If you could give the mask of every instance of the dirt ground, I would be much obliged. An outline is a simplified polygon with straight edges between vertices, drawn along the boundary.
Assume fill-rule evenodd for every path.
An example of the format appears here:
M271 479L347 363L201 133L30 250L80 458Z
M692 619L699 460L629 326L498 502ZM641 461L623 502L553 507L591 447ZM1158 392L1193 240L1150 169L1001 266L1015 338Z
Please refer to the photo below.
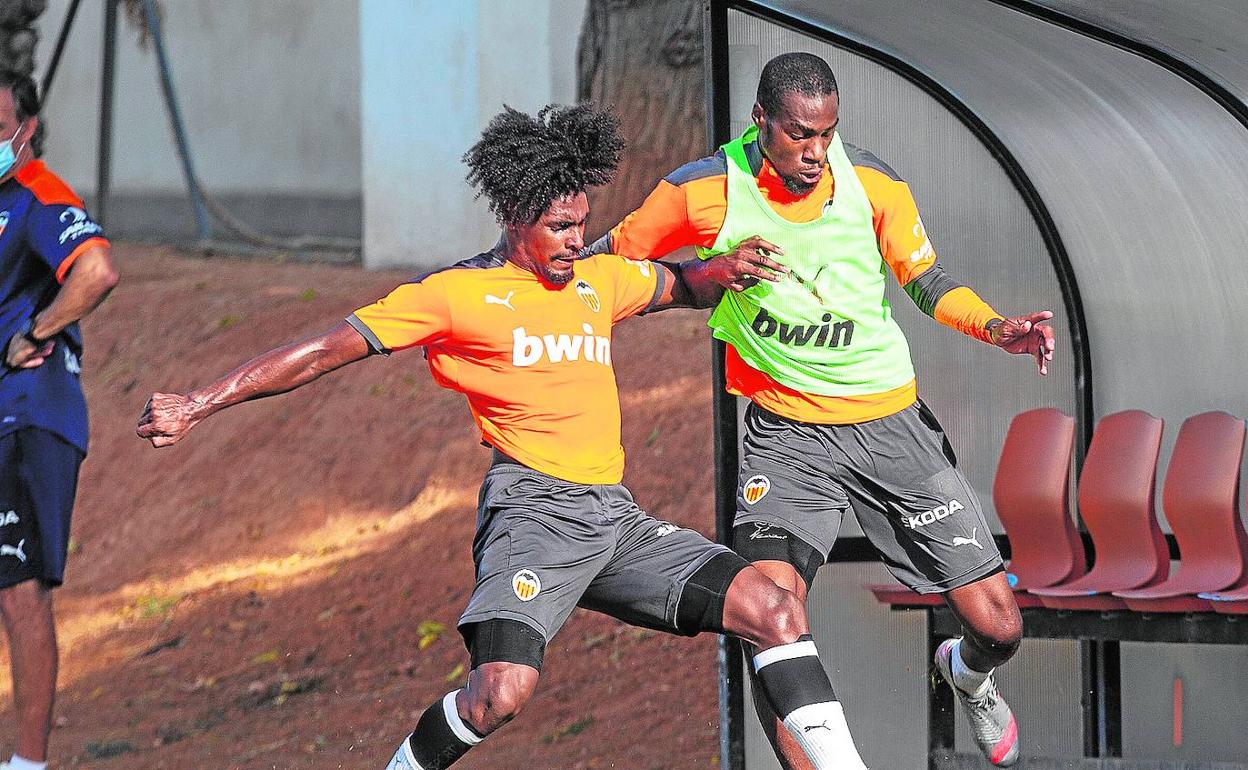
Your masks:
M57 598L62 657L57 718L51 749L54 765L97 768L354 768L380 770L427 704L464 682L467 656L454 625L472 586L470 551L477 485L487 462L462 397L437 388L418 352L366 360L291 394L235 408L210 420L176 448L157 451L134 436L134 422L153 390L185 390L280 342L324 329L409 277L408 273L179 255L170 249L121 245L114 251L124 279L109 301L83 324L87 347L83 375L91 411L92 447L82 472L67 581ZM682 639L630 628L580 610L551 645L539 691L525 712L460 763L463 768L679 770L717 765L715 638ZM621 388L629 484L642 506L659 517L709 533L713 529L709 354L704 313L677 311L620 325L613 352ZM6 757L14 736L6 666L0 676L0 752Z

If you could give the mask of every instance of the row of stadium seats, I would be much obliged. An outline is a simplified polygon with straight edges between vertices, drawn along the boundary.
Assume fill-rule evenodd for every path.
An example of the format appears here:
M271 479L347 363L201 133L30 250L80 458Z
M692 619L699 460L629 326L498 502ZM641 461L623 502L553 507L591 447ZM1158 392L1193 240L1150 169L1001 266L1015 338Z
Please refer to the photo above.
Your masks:
M1015 416L1007 433L993 487L993 499L1012 551L1007 573L1020 606L1067 610L1134 611L1150 613L1213 612L1248 615L1248 538L1238 510L1239 480L1245 440L1245 422L1224 412L1207 412L1187 419L1180 429L1162 488L1163 509L1179 548L1179 567L1171 574L1168 544L1156 516L1154 493L1164 421L1142 411L1132 410L1107 415L1097 424L1077 486L1078 509L1096 555L1088 570L1084 542L1072 518L1069 503L1071 456L1075 432L1073 418L1055 409L1036 409ZM896 606L930 606L942 603L937 595L921 596L895 584L867 586L881 602Z

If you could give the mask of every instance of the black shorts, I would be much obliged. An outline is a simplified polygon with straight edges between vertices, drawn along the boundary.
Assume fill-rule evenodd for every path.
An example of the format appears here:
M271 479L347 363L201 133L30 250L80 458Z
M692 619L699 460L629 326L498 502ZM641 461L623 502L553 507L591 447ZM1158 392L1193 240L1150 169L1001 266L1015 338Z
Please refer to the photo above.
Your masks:
M35 428L25 428L0 437L0 465L5 469L0 483L0 589L36 578L53 587L62 585L68 550L71 518L80 466L84 456L80 450L53 433Z
M942 592L974 582L1000 569L1002 561L977 498L963 474L937 420L921 401L895 414L859 424L821 425L789 420L750 404L746 411L734 533L734 549L748 560L789 560L808 581L833 547L844 512L852 507L863 530L894 577L920 594Z
M748 565L724 546L710 542L698 532L650 517L635 502L624 485L586 485L561 480L511 462L497 462L487 473L480 493L477 530L473 546L477 582L459 624L462 628L492 620L507 620L527 624L549 642L578 605L635 625L683 635L693 635L707 627L705 623L690 624L691 602L703 602L705 588L721 596L737 573ZM700 585L703 568L718 557L726 558L729 568L717 570L714 585ZM720 618L712 618L712 630Z

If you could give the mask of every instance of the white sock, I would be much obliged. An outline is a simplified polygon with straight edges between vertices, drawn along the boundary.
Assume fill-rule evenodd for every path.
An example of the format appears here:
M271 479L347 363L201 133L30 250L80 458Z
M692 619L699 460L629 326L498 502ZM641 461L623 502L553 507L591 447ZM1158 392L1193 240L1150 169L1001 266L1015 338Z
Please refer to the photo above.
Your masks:
M981 696L987 688L987 681L993 671L979 672L972 669L967 666L961 654L962 639L958 639L952 648L950 659L953 684L961 690L973 696Z
M405 738L387 766L386 770L423 770L412 754L407 738Z
M47 761L37 762L20 756L14 753L8 763L11 770L46 770L48 764Z
M797 709L784 718L783 724L799 743L817 770L866 770L853 742L840 702L810 704Z

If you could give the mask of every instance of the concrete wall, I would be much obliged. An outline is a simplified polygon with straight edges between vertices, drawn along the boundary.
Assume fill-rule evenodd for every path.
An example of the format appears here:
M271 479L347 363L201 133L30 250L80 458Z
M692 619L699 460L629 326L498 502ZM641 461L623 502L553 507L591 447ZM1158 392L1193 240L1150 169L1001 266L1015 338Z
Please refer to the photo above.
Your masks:
M217 0L209 4L192 0L164 0L164 33L194 159L204 187L229 199L281 205L295 199L344 201L349 224L337 230L358 230L358 199L360 189L358 0ZM123 19L119 34L115 102L113 188L118 197L110 229L163 235L173 223L189 222L189 209L181 205L184 185L160 91L154 50L140 46L136 29ZM94 195L104 2L82 3L45 110L50 130L46 160L85 196ZM46 70L69 0L51 0L40 24L39 77ZM238 212L268 230L266 207L253 205ZM144 206L144 201L170 204L170 208ZM322 205L318 215L334 218Z
M360 0L361 70L361 122L363 127L364 261L367 267L402 265L436 266L454 262L490 247L496 238L496 227L484 201L474 201L460 158L490 118L506 104L531 112L550 102L571 102L575 97L575 59L585 0L517 0L503 4L486 0L462 0L452 6L435 0Z
M315 232L358 236L360 179L358 0L322 0L313 5L306 0L221 0L211 3L165 0L163 23L167 49L194 160L202 184L242 218L269 233ZM113 236L176 239L191 237L194 228L172 134L162 100L154 50L140 45L137 29L123 19L118 36L112 178L107 228ZM82 3L44 111L50 131L46 160L90 201L94 197L100 93L104 2ZM46 71L69 1L50 0L40 25L39 78Z
M504 102L525 110L574 99L576 50L586 0L441 1L429 0L164 0L164 33L193 156L202 184L243 220L270 234L318 233L357 237L367 229L366 259L369 265L437 264L467 256L493 242L495 226L483 203L471 199L459 158ZM194 225L160 89L154 51L140 46L138 31L122 20L118 45L112 178L107 227L113 236L177 240L192 237ZM94 195L102 51L103 2L82 3L45 111L50 130L46 159L90 202ZM40 25L39 78L49 61L69 0L50 0ZM371 216L366 229L362 219L365 207Z

